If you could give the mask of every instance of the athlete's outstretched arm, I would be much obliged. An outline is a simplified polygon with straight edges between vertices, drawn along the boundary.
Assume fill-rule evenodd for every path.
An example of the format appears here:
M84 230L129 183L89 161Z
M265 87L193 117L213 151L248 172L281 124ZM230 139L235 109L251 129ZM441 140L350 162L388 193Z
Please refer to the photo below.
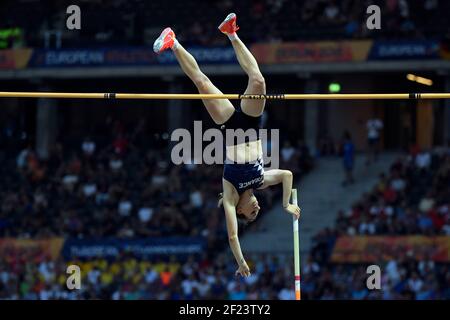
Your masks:
M243 276L249 276L250 272L249 268L244 258L242 253L238 236L238 225L236 211L236 205L239 200L239 196L232 185L227 181L223 179L223 190L224 188L222 204L224 208L229 242L230 247L239 267L237 271L236 270L236 275L239 274Z
M235 275L240 274L243 276L249 276L250 272L249 268L243 256L240 245L238 235L238 226L235 206L228 201L224 198L223 204L225 212L226 218L226 222L230 247L237 262L239 267Z
M297 205L290 204L290 200L292 188L293 175L291 171L278 169L272 169L274 170L269 170L264 173L264 182L260 189L263 189L276 184L282 183L283 189L283 208L289 213L294 215L298 219L300 215L300 209Z

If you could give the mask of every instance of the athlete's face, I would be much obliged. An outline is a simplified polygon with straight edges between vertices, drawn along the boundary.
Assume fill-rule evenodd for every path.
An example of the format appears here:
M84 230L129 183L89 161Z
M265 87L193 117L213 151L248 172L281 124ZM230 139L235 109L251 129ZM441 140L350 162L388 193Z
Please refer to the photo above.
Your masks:
M243 194L242 194L239 200L237 207L237 212L238 214L242 214L248 221L253 221L257 218L260 208L257 199L253 193L249 193L247 192Z

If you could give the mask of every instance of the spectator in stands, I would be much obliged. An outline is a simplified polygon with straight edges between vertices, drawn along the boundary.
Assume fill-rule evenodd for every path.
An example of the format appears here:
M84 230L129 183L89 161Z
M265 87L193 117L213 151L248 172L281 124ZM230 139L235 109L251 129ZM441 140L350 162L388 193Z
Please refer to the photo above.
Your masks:
M207 2L199 3L182 2L177 11L177 24L193 26L180 33L180 38L191 45L225 45L224 40L213 33L212 28L204 22L202 30L193 22L200 20L203 12L209 12L213 15L238 8L245 21L254 21L256 30L245 36L256 42L265 42L273 40L289 41L350 38L363 36L373 38L381 36L393 39L415 36L421 37L442 35L447 25L445 20L438 19L437 13L449 11L447 1L428 0L417 3L405 0L392 0L375 3L364 1L310 0L300 2L293 0L269 0L238 2L227 0L215 2L212 6ZM103 1L96 4L85 5L83 9L86 25L97 26L85 30L81 33L65 33L61 45L65 47L94 47L100 44L104 46L129 44L138 45L145 45L148 34L152 34L155 27L159 25L164 17L160 14L166 11L167 3L159 1L146 2L142 1L133 6L132 11L126 1L107 2ZM44 17L55 16L64 19L64 8L60 6L50 6L44 3L12 3L6 2L0 6L0 22L4 22L0 29L0 48L23 47L26 42L29 47L44 47L45 43L41 38L42 34L49 36L55 31ZM383 15L382 29L374 32L366 28L366 7L371 4L380 4ZM35 13L33 20L16 13L28 10ZM302 28L292 28L300 17ZM34 30L43 30L38 35ZM141 33L134 32L144 29ZM99 14L105 11L109 14ZM14 20L14 24L7 23ZM110 21L117 21L112 25ZM430 25L428 21L435 21Z
M367 135L368 147L369 151L368 158L365 165L370 165L373 161L377 161L380 145L380 133L383 126L383 122L379 118L373 117L367 121Z
M90 158L94 153L96 149L96 144L90 137L86 137L81 146L83 153L86 158Z
M354 165L354 145L352 141L350 133L347 130L344 134L342 148L343 164L345 172L345 178L343 182L342 183L343 186L354 183L353 173Z

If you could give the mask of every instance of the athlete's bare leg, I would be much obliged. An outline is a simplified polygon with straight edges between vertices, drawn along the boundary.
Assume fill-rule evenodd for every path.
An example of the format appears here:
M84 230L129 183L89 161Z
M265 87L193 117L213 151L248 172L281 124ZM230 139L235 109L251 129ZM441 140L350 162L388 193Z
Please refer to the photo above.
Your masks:
M223 94L200 69L195 59L175 38L173 31L166 29L155 42L154 47L154 51L159 53L168 48L172 49L184 73L190 78L201 94ZM226 99L215 99L211 100L202 100L208 112L216 124L222 124L228 120L234 112L235 110L231 102Z
M226 18L219 27L219 29L228 36L231 41L233 47L239 64L248 76L248 85L245 91L245 94L266 94L266 89L265 80L260 71L257 61L245 45L239 38L235 32L239 29L236 25L236 15L232 13L226 17ZM263 113L265 105L265 100L258 100L242 99L241 104L242 110L247 114L254 116L258 116Z

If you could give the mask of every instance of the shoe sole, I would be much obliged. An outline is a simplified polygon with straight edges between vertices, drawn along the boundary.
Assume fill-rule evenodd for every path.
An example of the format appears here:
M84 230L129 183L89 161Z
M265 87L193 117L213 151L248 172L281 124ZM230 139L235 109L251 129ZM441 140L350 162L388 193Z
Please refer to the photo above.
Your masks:
M156 53L160 53L160 51L162 47L164 44L164 40L165 36L171 31L170 29L166 31L163 31L159 37L155 40L153 47L153 51Z
M219 30L229 21L234 17L237 15L234 13L230 13L225 19L219 26L218 28Z

